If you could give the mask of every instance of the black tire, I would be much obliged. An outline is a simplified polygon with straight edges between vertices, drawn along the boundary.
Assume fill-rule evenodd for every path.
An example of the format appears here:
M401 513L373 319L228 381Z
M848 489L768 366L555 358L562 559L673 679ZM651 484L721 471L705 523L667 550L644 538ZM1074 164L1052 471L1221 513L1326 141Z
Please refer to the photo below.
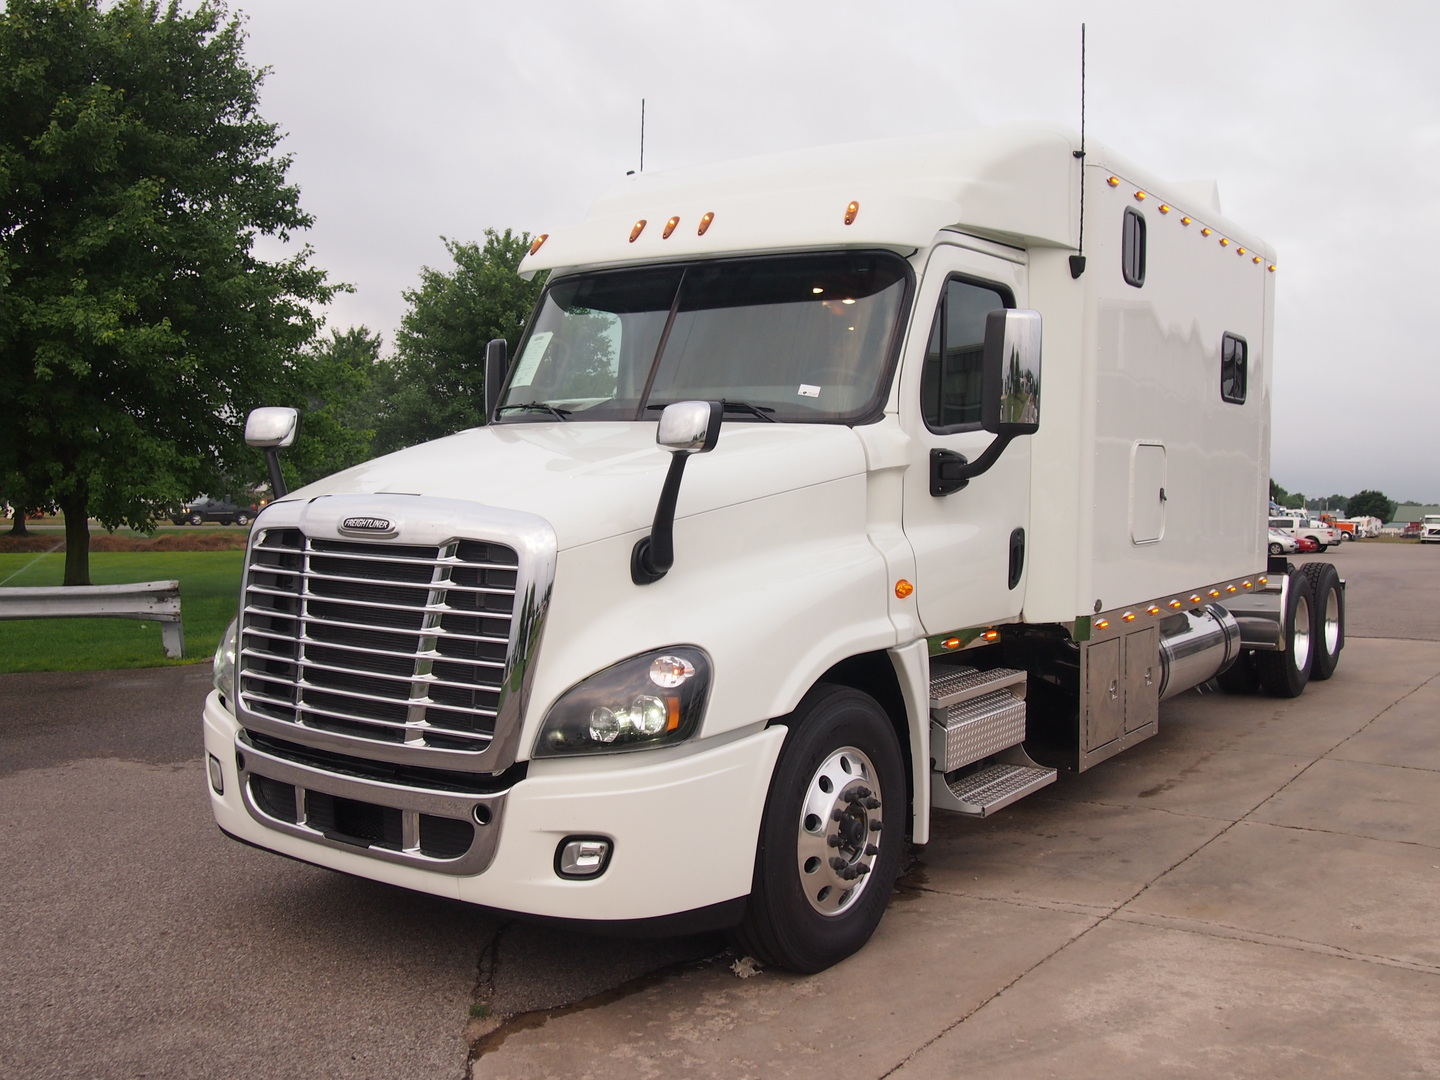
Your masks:
M1327 545L1319 540L1319 537L1314 536L1307 537L1317 545L1317 553L1322 553L1327 549Z
M197 513L193 513L188 517L189 523L193 526L200 526L203 522L202 514Z
M236 515L235 523L240 526L247 526L250 522L250 518L248 514L244 512L241 512Z
M884 913L900 869L908 807L902 753L889 717L870 696L848 687L820 683L784 722L789 729L773 776L762 819L752 889L741 925L734 932L735 944L746 953L772 965L800 973L820 972L856 952L868 941Z
M1255 694L1259 688L1259 680L1255 670L1252 650L1242 649L1232 665L1216 676L1216 682L1223 691L1230 694Z
M1312 592L1312 645L1313 659L1310 679L1318 681L1327 680L1334 674L1344 642L1344 592L1341 587L1338 573L1332 564L1308 563L1301 570L1309 580Z
M1285 651L1254 651L1253 661L1262 689L1272 697L1293 698L1302 693L1310 678L1314 659L1312 606L1313 596L1310 579L1303 571L1289 575L1284 615Z

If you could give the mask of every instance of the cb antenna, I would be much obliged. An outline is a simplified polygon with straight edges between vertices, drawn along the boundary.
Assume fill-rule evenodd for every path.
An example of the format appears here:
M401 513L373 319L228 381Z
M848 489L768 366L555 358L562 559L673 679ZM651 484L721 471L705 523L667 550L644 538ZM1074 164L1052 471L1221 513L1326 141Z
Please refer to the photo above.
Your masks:
M1080 174L1079 241L1077 254L1070 256L1069 261L1072 279L1077 279L1084 273L1086 262L1083 245L1084 231L1085 188L1084 166L1085 152L1085 44L1086 26L1082 22L1081 31L1080 149L1073 152L1075 158L1080 159Z
M643 172L644 139L645 125L645 99L642 98L641 107L640 140L639 171Z

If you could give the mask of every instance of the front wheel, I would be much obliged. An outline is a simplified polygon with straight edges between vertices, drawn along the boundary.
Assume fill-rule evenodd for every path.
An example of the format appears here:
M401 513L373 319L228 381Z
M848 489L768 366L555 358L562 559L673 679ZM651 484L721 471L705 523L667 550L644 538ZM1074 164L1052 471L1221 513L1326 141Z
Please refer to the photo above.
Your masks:
M893 727L883 709L868 695L845 686L822 684L813 689L784 723L790 729L780 754L763 815L751 894L743 921L735 933L738 946L754 957L801 974L821 971L854 953L868 941L883 915L900 870L907 802L901 750Z
M1281 544L1277 542L1273 542L1269 544L1269 554L1274 555L1280 555L1284 554L1284 550Z
M200 526L203 522L203 518L201 514L197 513L192 513L189 518L189 523L193 526Z
M250 518L248 514L241 512L235 517L235 523L240 526L245 526L249 524Z

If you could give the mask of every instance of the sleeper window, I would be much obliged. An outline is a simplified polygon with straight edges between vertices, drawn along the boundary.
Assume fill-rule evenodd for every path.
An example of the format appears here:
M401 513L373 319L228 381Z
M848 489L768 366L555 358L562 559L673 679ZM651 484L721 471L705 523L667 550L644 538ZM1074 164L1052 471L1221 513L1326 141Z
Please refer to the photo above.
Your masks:
M1143 216L1132 208L1125 208L1122 242L1122 268L1125 281L1130 285L1138 288L1144 285L1146 270L1146 225Z
M1230 333L1224 333L1222 340L1220 375L1220 386L1222 401L1243 405L1246 399L1248 370L1248 350L1246 340Z

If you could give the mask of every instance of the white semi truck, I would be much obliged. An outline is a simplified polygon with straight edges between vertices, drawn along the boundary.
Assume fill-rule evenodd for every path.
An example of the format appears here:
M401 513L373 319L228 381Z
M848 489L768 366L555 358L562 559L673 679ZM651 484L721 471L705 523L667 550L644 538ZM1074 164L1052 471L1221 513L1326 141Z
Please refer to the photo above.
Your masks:
M1285 696L1333 672L1343 640L1343 586L1328 563L1293 572L1266 554L1274 261L1267 245L1221 217L1212 187L1172 185L1061 130L1008 129L821 149L623 179L580 223L538 237L519 272L550 277L511 363L492 342L484 426L380 458L274 500L253 525L238 622L220 649L204 719L211 801L219 827L239 840L337 870L518 913L657 932L728 926L751 955L799 971L818 971L860 948L880 921L909 843L925 845L936 812L982 817L1156 734L1162 700L1208 680ZM247 435L271 454L294 437L293 412L261 409Z

